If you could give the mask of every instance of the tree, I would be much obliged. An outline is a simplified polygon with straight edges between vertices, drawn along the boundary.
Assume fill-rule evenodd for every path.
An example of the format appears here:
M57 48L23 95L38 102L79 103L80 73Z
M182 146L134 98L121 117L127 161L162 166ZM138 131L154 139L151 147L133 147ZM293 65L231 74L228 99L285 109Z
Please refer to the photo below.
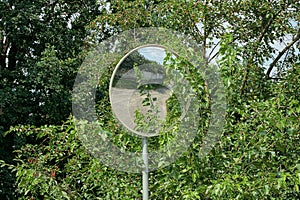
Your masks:
M225 33L229 33L233 35L233 43L245 48L242 56L248 58L248 63L252 62L260 64L275 56L274 61L279 62L276 59L282 58L283 54L288 50L297 48L296 44L299 40L298 36L299 18L299 2L293 1L259 2L253 1L220 2L200 1L190 1L186 2L182 1L148 1L148 4L143 1L113 1L110 5L112 12L100 16L90 25L95 34L94 38L95 40L103 38L102 34L110 30L112 33L136 27L161 26L182 31L193 36L202 46L208 60L211 60L216 54L209 55L209 50L213 48L216 43L213 38L220 39ZM291 39L290 44L285 46L287 48L281 49L282 53L278 53L279 49L275 44L283 41L287 42ZM271 72L275 63L269 62L269 68ZM296 59L297 54L291 52ZM269 72L268 76L272 75Z
M42 2L34 3L17 3L14 8L9 2L1 3L2 17L2 40L1 75L3 84L0 89L5 92L1 104L1 125L3 120L12 119L15 125L20 123L37 125L48 124L47 120L54 118L49 122L58 126L17 126L7 132L8 136L17 135L33 140L33 144L21 141L20 150L16 152L17 158L16 165L6 164L17 172L17 191L25 198L50 198L51 193L55 197L76 198L80 199L91 198L139 198L140 177L115 171L102 165L87 154L77 137L72 123L58 125L69 113L67 102L62 116L52 103L35 111L29 106L22 107L26 112L14 111L13 106L7 107L11 101L20 108L23 102L16 103L20 96L33 99L34 94L30 91L36 78L28 79L24 69L32 70L42 81L35 85L40 91L35 102L61 102L58 94L68 94L72 81L66 85L59 82L64 79L56 74L71 69L66 76L73 76L76 68L80 64L81 58L76 56L83 46L82 40L85 36L82 25L97 16L87 27L89 34L84 42L92 46L113 34L137 27L160 26L180 31L192 36L202 48L202 55L208 64L218 57L218 63L227 92L228 105L226 125L221 139L208 156L202 158L198 156L201 145L201 137L196 137L188 152L173 164L151 174L151 199L168 199L172 198L187 199L223 199L232 198L267 199L271 198L292 199L299 198L300 151L299 146L299 95L299 44L300 2L292 0L260 1L253 0L245 1L159 1L125 0L127 1L101 1L102 13L93 8L94 15L88 15L90 8L83 9L83 13L73 23L79 22L78 29L67 29L66 19L71 19L79 3L71 5L57 0L47 8ZM127 134L120 132L112 117L107 93L102 92L97 105L101 110L99 121L109 129L118 133L111 138L116 143L128 150L138 150L137 143ZM39 73L38 66L54 74L55 79L45 79L45 73ZM58 41L72 41L70 35L79 35L74 48L70 42L64 46ZM104 76L98 88L106 92L109 79ZM40 11L44 8L47 23L39 22ZM35 30L19 24L28 24L26 19L34 20ZM55 91L52 95L56 101L50 100L46 92L51 89ZM38 122L33 116L45 117ZM10 93L15 89L18 98ZM10 45L9 41L16 41L15 45ZM199 81L196 73L191 75ZM53 111L47 118L49 108ZM67 34L63 34L60 30L67 30ZM6 123L2 130L8 130ZM31 56L33 46L35 56ZM8 119L5 113L11 113ZM27 33L20 38L21 33ZM25 105L31 105L28 100ZM29 117L30 112L35 115Z
M70 92L72 89L76 70L80 65L82 58L79 56L84 49L84 39L86 36L85 26L95 17L101 12L95 1L82 2L82 1L50 1L0 1L0 7L1 11L0 18L0 104L1 111L0 120L0 145L1 150L0 159L4 159L10 164L12 161L14 147L19 147L27 142L35 142L21 139L13 134L3 138L4 132L9 130L10 126L22 124L42 125L47 124L59 124L69 116L71 112ZM11 182L8 176L7 169L1 168L1 186L0 195L1 199L8 198L12 194Z

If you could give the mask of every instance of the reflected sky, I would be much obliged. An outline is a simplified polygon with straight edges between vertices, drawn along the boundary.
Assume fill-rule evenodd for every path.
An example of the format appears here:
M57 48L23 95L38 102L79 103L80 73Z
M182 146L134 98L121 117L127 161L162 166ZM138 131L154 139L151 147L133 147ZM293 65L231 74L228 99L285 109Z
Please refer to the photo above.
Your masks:
M163 61L166 55L165 50L159 47L144 47L140 49L137 51L147 59L153 61L154 61L162 65L163 63Z

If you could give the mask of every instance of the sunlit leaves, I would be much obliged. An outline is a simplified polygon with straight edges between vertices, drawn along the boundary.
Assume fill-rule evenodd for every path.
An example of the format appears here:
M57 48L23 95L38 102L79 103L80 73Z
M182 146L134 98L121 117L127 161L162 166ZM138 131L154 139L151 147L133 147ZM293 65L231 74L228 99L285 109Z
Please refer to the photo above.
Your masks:
M72 78L81 60L79 52L85 48L83 39L94 44L118 32L138 27L159 26L181 31L190 35L204 48L208 58L219 55L219 66L224 83L227 87L227 97L229 105L226 125L221 140L207 157L199 158L198 152L202 145L201 130L189 149L177 162L150 174L150 195L153 199L299 199L300 172L299 161L300 100L299 41L295 42L274 65L274 69L270 75L277 78L270 80L265 75L265 71L278 55L295 37L299 29L299 1L286 0L266 1L249 0L225 1L179 1L175 0L161 1L137 1L98 1L97 6L90 1L74 1L70 3L66 1L2 1L0 5L1 11L1 53L0 83L0 107L1 133L11 125L22 124L11 128L6 135L10 140L2 145L1 150L16 149L16 165L2 163L2 174L9 174L8 168L17 171L17 190L23 199L37 198L76 199L140 199L141 176L117 172L103 165L86 153L78 138L71 122L56 127L49 124L58 124L70 114L70 103L68 96L72 87ZM107 90L107 83L111 72L107 72L107 76L102 77L98 87L100 99L97 104L99 123L108 127L114 134L109 136L114 143L127 150L140 150L140 140L121 131L111 113ZM195 70L190 69L189 77L204 102L206 96L203 80ZM179 105L171 101L169 109L173 109L175 114L180 115ZM5 62L7 51L6 42L11 45L8 67ZM0 191L4 192L2 183L13 180L10 175L6 180L1 175ZM210 55L210 51L220 40L220 48ZM6 153L0 155L6 159L13 156ZM162 139L162 145L171 138L167 136ZM49 126L38 126L47 122ZM72 25L67 23L73 17ZM29 123L37 126L25 126ZM170 41L170 46L177 46ZM9 192L13 190L4 188Z

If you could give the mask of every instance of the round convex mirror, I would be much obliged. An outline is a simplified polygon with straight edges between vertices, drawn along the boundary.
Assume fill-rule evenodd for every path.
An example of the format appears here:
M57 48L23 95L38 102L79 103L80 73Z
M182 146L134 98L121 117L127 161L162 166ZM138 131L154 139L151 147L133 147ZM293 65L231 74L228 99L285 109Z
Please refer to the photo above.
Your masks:
M146 45L135 48L124 56L117 65L111 77L109 93L113 112L122 125L131 132L137 135L145 137L150 137L158 135L166 123L165 122L169 110L167 103L169 98L174 97L174 77L178 75L178 72L167 67L170 58L175 58L178 56L174 53L170 53L164 46L156 45Z

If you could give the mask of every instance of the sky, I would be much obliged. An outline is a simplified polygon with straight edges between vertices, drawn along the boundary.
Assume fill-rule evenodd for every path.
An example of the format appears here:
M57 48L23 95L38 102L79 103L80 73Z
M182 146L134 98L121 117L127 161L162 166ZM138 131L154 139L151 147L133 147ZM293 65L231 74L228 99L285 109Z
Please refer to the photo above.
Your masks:
M153 61L157 61L156 62L162 65L163 63L164 57L165 59L166 54L164 49L160 47L154 47L148 46L150 47L144 47L139 49L138 52L143 55L146 59Z

